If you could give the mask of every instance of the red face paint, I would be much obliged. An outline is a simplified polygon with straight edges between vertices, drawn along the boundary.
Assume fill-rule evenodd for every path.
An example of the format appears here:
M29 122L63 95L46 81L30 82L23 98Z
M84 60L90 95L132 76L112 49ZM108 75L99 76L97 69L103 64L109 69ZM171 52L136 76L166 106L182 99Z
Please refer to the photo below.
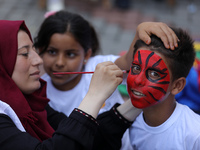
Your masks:
M149 50L138 50L134 56L134 60L133 60L131 68L127 78L127 86L129 95L131 99L133 105L138 108L145 108L149 106L153 105L159 102L165 95L167 91L169 85L170 79L170 75L167 67L165 63L160 56Z

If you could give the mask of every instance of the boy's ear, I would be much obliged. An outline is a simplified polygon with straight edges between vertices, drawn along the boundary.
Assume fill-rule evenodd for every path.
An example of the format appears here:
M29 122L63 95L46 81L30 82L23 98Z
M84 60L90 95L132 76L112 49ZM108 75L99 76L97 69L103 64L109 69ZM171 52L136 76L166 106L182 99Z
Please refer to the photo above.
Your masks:
M186 78L184 77L180 77L182 78L179 78L173 82L172 87L171 94L175 95L182 91L185 86L186 82Z

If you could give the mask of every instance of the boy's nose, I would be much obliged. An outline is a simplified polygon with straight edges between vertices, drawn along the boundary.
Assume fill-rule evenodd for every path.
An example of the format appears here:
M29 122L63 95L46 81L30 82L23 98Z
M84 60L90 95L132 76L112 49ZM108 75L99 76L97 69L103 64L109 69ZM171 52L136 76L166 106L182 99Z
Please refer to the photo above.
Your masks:
M145 74L139 73L141 74L137 75L137 77L135 79L135 84L138 86L144 86L145 84L146 78Z

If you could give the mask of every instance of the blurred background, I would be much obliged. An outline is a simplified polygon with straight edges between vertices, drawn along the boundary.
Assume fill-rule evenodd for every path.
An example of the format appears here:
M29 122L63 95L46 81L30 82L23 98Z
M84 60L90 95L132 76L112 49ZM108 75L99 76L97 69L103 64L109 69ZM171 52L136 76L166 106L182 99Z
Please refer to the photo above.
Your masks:
M56 11L61 9L65 9L69 11L79 13L88 20L89 20L96 30L99 37L102 53L103 54L120 54L120 52L128 50L135 33L136 28L139 23L146 21L160 21L172 26L179 27L187 30L191 34L195 41L200 41L200 0L0 0L0 20L25 20L26 23L31 32L33 37L35 37L40 25L44 18L44 14L49 11ZM197 50L199 46L197 42Z

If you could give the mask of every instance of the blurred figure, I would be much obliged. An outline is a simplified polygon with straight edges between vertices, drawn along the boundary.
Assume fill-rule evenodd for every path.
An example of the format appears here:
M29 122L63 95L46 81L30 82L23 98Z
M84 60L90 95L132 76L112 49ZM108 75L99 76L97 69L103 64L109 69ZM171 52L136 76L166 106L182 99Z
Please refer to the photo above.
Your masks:
M186 80L187 81L186 84L185 88L180 93L176 95L176 99L179 103L184 104L188 106L194 111L199 114L200 114L200 85L199 81L200 77L200 61L196 59L194 65L191 69L190 72L187 77Z
M57 11L61 10L65 8L64 0L47 0L47 11Z
M63 0L39 0L38 3L39 7L48 11L57 11L61 10L65 8L65 1Z

